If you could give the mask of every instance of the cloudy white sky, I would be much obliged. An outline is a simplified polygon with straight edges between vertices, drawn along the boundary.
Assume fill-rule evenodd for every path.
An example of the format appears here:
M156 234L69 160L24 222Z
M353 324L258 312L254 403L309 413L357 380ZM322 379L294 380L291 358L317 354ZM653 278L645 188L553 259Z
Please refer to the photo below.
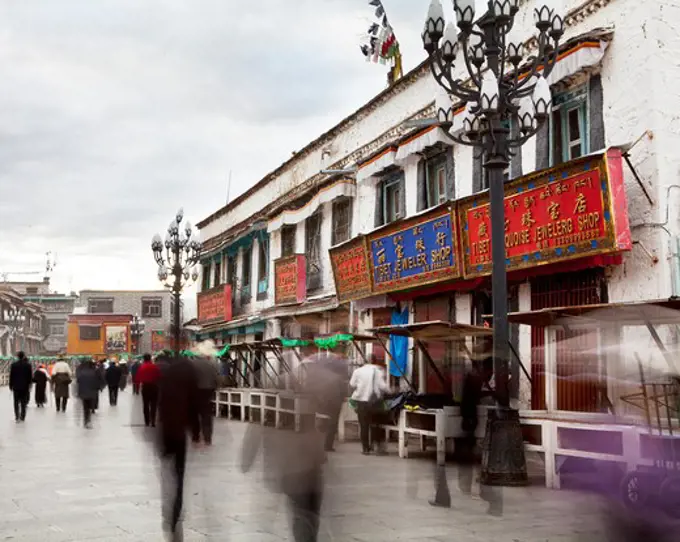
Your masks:
M155 266L149 246L153 233L163 232L179 206L193 223L212 213L226 198L227 180L232 170L232 197L238 195L312 139L321 134L384 88L387 67L366 63L357 47L373 16L366 0L0 0L0 272L42 271L47 250L59 255L52 283L58 291L103 288L119 289L156 287ZM407 71L424 59L419 36L429 1L425 0L383 0L402 46Z

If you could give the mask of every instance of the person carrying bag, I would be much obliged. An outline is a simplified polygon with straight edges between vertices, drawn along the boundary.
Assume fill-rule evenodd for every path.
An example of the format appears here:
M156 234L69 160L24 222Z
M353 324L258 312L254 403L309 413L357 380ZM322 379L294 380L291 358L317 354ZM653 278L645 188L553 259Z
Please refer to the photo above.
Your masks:
M354 371L350 380L350 386L353 390L351 399L356 408L360 430L360 437L362 445L362 453L366 455L372 452L375 444L378 455L385 455L385 432L378 424L384 412L384 394L389 391L384 374L375 357L371 356L368 363Z

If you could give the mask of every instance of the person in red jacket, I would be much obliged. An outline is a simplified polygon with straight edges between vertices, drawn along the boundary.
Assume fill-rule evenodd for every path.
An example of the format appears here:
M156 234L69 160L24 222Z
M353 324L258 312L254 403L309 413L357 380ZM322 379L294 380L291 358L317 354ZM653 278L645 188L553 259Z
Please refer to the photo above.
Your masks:
M161 377L161 370L152 360L150 354L145 354L142 364L137 371L135 377L135 383L141 386L141 393L143 401L143 408L145 425L155 427L159 392L159 384Z

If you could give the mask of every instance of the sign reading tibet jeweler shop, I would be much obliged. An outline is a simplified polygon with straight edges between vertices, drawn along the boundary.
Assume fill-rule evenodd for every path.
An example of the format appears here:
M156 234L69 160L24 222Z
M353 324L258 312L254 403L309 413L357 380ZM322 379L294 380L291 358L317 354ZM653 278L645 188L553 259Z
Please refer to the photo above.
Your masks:
M371 281L365 237L360 236L348 242L329 250L338 301L342 303L367 297L372 294Z
M198 319L199 323L229 321L232 319L232 286L228 284L198 294L197 302L198 308Z
M606 152L578 159L558 167L528 175L506 184L505 207L505 228L506 268L510 271L584 257L619 252L632 249L624 184L621 150L611 149ZM488 192L458 201L458 215L463 255L465 278L491 274L491 225Z
M306 298L306 259L304 255L300 254L282 258L275 261L275 304L290 303L302 303Z
M426 213L404 221L400 221L374 232L368 236L369 261L374 293L385 293L453 279L460 278L460 266L457 247L458 239L451 207L448 203Z

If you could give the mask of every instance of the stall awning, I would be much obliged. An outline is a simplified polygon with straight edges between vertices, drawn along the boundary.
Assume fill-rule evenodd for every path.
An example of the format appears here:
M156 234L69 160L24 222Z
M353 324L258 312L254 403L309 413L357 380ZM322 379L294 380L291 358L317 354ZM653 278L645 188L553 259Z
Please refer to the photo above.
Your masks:
M523 325L543 327L564 324L571 326L588 325L618 325L622 326L645 325L680 325L680 299L675 298L661 300L585 305L571 307L549 308L535 311L511 313L507 315L509 322Z
M431 321L413 324L382 326L371 329L368 331L377 335L391 335L404 336L423 341L458 341L470 337L488 337L492 336L492 329L486 327L443 321Z
M305 220L314 214L322 204L328 203L340 197L354 197L356 194L356 187L354 181L350 180L344 180L322 189L305 205L297 209L284 211L269 222L267 229L270 233L279 229L286 225L292 225L297 224Z
M439 143L452 146L455 142L448 136L444 130L437 126L433 126L414 135L399 146L395 156L395 162L399 164L405 161L411 156L415 154L421 153L425 150L438 144Z
M391 146L378 154L369 160L360 165L357 174L357 181L359 182L364 181L390 167L395 166L395 160L398 148L395 146Z

